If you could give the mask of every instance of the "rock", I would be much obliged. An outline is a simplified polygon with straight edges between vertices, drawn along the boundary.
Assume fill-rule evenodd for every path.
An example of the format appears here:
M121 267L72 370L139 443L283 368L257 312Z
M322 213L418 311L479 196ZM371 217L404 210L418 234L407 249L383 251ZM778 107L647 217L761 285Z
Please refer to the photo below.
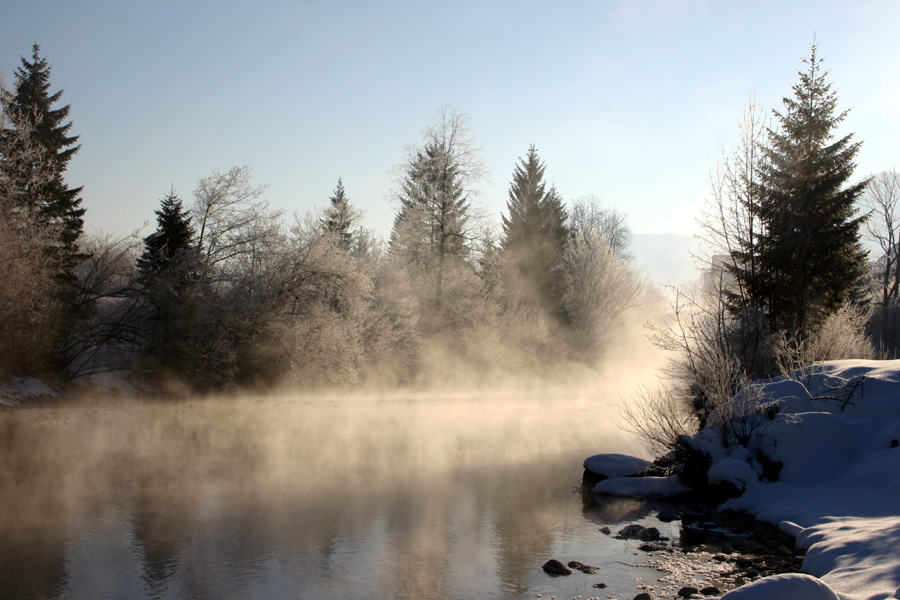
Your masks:
M594 588L600 589L604 589L608 586L604 583L602 582L591 585Z
M674 510L669 510L658 513L657 517L660 521L665 522L670 522L681 519L681 516L679 512Z
M713 586L709 586L699 590L699 593L705 596L718 596L721 592L718 587Z
M633 524L628 526L627 526L618 532L617 537L621 539L640 539L646 541L656 541L660 539L660 532L656 527L645 528L641 525Z
M610 535L612 532L610 528L606 526L600 528L599 531L607 535Z
M573 572L559 561L554 559L549 559L542 567L544 571L550 575L556 576L565 575L571 575Z
M651 552L669 550L669 549L664 543L654 542L647 542L640 545L639 550L646 552Z
M644 592L637 595L632 599L635 600L652 600L651 594Z
M699 593L699 591L696 587L685 586L678 591L677 596L681 598L689 598L693 595Z
M571 561L567 564L569 568L579 570L586 574L595 574L598 572L598 568L577 561Z

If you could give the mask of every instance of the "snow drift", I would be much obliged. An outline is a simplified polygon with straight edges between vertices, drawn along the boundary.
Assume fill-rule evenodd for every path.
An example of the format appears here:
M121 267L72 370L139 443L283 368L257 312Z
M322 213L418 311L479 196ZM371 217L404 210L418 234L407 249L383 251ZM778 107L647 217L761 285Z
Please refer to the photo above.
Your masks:
M708 483L730 483L740 495L721 506L746 511L795 536L797 545L808 549L801 573L766 578L725 594L728 600L787 598L870 600L900 598L900 361L843 360L820 363L794 373L790 379L778 379L749 385L735 396L728 418L710 418L711 425L684 441L709 459ZM622 493L630 490L621 477L603 480L594 491ZM603 464L595 456L592 464Z

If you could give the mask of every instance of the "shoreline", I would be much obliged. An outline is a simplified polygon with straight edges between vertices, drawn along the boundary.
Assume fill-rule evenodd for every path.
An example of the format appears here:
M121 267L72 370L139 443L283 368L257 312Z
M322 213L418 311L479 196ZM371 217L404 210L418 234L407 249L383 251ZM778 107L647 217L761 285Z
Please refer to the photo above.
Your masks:
M654 517L665 522L679 522L679 538L670 540L647 539L638 548L645 560L635 565L652 568L661 574L656 585L642 584L635 587L635 594L650 593L650 599L679 597L716 598L761 578L775 575L799 572L807 550L796 547L794 538L779 530L777 526L757 520L749 513L729 509L721 510L686 497L665 499L674 508L656 513ZM600 504L606 496L585 492L585 501ZM610 531L610 535L623 539L641 539L634 537L622 537Z

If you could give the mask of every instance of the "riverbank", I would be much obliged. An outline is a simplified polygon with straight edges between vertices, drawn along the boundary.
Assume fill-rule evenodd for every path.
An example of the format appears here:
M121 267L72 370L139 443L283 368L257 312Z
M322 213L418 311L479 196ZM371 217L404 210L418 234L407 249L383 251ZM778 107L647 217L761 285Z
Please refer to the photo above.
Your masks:
M806 551L795 546L794 539L771 524L759 521L747 513L701 505L685 497L671 501L643 499L652 509L648 516L625 525L601 526L599 531L630 546L635 566L654 568L658 576L635 583L631 589L599 588L629 600L634 596L645 592L651 599L681 597L718 597L732 590L765 577L799 571ZM595 508L603 515L602 503L619 501L621 497L599 496L587 491L582 494L587 511Z
M699 465L692 465L705 484L730 490L736 496L719 507L744 512L795 538L794 548L807 551L798 573L762 577L722 596L725 600L748 600L804 597L809 600L881 600L900 597L900 518L900 366L900 361L848 361L825 362L796 373L792 379L762 382L741 390L725 410L730 418L710 418L712 424L694 436L681 439L696 456ZM609 477L596 485L593 490L608 493L636 493L673 487L672 479L652 477Z

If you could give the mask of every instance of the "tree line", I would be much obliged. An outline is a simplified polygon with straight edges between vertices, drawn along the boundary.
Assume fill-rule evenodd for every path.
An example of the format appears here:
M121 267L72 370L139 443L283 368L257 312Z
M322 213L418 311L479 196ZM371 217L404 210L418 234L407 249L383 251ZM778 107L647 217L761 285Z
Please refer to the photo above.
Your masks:
M12 89L0 89L0 279L6 282L0 293L0 376L27 375L70 381L106 371L117 371L159 387L164 381L181 390L206 391L237 385L265 387L284 384L310 388L431 383L519 373L547 373L574 362L595 366L625 313L648 301L648 288L627 253L631 233L623 217L590 197L567 204L544 177L546 167L533 144L514 166L502 228L497 229L474 201L486 170L466 115L451 107L442 107L419 141L409 146L391 194L397 211L388 241L365 228L341 178L323 210L289 218L266 203L264 186L253 184L249 167L239 166L201 178L188 204L173 188L161 198L154 231L144 238L85 235L81 187L68 187L64 179L67 164L80 147L71 131L70 105L59 106L63 91L51 92L49 63L36 44L30 60L22 57Z

